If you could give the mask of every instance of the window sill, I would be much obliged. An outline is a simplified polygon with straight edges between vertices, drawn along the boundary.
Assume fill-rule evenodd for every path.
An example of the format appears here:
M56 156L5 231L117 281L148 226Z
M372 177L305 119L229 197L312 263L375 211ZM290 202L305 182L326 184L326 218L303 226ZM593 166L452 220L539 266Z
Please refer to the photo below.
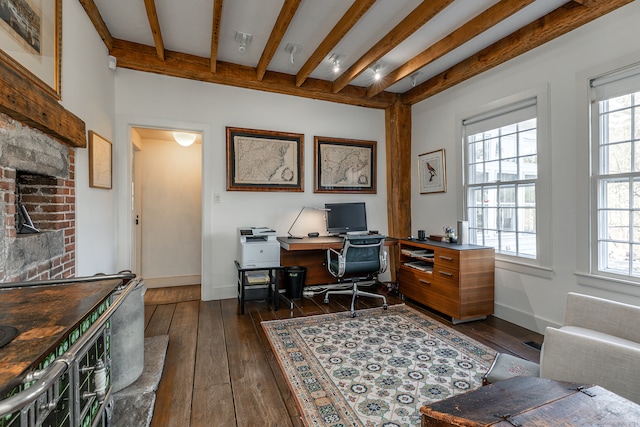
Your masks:
M640 283L628 280L614 278L582 272L575 272L577 279L577 283L580 285L599 289L620 294L632 296L636 297L640 297Z
M503 258L499 255L496 255L495 266L498 268L515 272L547 279L551 279L553 276L553 270L552 268L529 264L511 259Z

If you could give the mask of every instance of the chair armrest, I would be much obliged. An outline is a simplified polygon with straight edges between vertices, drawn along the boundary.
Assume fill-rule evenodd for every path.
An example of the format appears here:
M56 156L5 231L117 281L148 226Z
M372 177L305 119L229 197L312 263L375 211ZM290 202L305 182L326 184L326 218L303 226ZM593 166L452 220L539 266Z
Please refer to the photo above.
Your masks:
M387 270L388 266L388 253L386 250L382 249L380 253L380 268L379 273L383 273Z
M567 296L564 326L576 326L594 330L607 334L620 337L628 340L640 343L640 328L630 325L636 325L640 324L640 307L591 296L571 292Z
M640 383L640 346L635 347L558 329L547 327L540 359L540 377L562 381L599 385L636 403L640 403L640 387L636 386Z
M345 262L343 257L341 253L333 248L329 248L327 251L327 267L328 271L332 276L337 277L341 277L344 275L345 267ZM331 267L333 261L337 262L337 266L338 270L334 271Z

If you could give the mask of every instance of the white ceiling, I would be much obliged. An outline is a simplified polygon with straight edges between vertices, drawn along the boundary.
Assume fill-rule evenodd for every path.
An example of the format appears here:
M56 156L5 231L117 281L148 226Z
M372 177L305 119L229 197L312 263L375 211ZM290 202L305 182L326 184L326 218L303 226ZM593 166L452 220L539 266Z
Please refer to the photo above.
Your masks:
M223 6L217 60L256 68L285 0L225 0ZM303 0L267 69L292 75L296 75L302 66L353 3L355 0ZM214 0L154 0L165 49L210 58L211 40ZM379 62L384 65L384 72L391 72L475 16L496 4L500 0L454 0L450 5L420 29L382 57ZM422 0L378 0L330 52L345 55L343 71L353 64L420 4ZM537 0L519 12L467 43L421 69L416 80L418 84L436 75L521 27L543 16L567 2L567 0ZM113 38L153 46L154 42L143 0L93 0ZM337 77L332 71L332 65L327 58L311 73L310 78L332 81ZM252 41L243 54L239 52L239 44L235 39L236 31L252 34ZM366 87L372 83L372 72L367 69L349 84ZM402 93L412 88L408 77L389 87L386 91ZM293 62L285 47L289 43L303 46Z

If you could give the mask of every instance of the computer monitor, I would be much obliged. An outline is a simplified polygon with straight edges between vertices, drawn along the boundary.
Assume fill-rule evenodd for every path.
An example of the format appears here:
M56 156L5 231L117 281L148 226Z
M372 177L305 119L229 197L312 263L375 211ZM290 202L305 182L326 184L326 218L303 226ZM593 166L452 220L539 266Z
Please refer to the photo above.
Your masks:
M329 210L326 212L327 230L328 234L344 234L367 231L366 206L364 202L352 202L350 203L325 203L325 209Z

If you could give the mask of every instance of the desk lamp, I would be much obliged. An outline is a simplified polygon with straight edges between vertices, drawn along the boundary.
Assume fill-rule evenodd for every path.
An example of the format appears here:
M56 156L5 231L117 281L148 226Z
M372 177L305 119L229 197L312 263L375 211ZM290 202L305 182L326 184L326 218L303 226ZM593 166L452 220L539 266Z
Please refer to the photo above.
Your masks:
M289 238L294 239L302 239L303 237L291 235L291 231L300 218L302 214L306 209L310 209L319 211L323 211L325 212L330 211L330 209L315 207L303 207L300 211L291 225L287 233L288 233ZM318 237L320 233L316 232L311 232L307 234L310 237Z

